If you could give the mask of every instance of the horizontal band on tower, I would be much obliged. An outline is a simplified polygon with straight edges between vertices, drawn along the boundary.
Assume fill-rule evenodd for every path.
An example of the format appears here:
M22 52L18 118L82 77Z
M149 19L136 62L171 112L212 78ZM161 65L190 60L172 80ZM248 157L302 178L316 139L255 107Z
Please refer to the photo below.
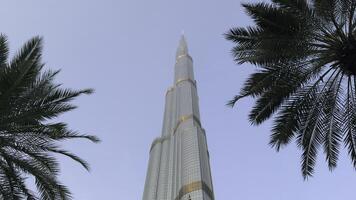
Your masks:
M193 60L191 56L187 54L183 54L176 57L176 63L177 63L179 59L186 57L187 57L192 61Z
M197 181L186 185L182 186L177 197L176 196L175 200L179 200L185 195L192 192L200 190L204 191L210 198L212 200L214 200L214 196L212 191L206 183L202 181Z
M155 139L152 143L151 145L150 152L151 152L153 148L156 144L160 143L169 138L169 135L168 137L166 136L162 137L160 137Z
M173 131L173 134L175 134L179 126L184 122L190 119L194 119L192 120L195 121L201 128L201 123L199 119L199 118L192 114L190 115L182 116L180 117L178 122L175 127Z
M166 97L170 91L171 93L175 88L176 87L172 87L168 88L168 90L166 92Z
M193 119L201 128L201 123L199 119L199 118L192 114L190 115L188 115L180 117L178 122L173 130L173 133L167 136L160 137L155 139L152 143L151 145L150 152L151 152L153 148L156 144L161 143L165 140L170 138L170 136L175 134L179 126L184 122L190 119Z
M176 88L174 87L181 83L186 81L192 83L195 88L196 86L196 81L191 79L178 79L176 83L174 84L176 85L169 88L168 89L166 93L166 95L170 92L174 90Z
M186 81L192 83L196 88L196 81L191 79L178 79L176 83L175 84L176 86L181 83Z

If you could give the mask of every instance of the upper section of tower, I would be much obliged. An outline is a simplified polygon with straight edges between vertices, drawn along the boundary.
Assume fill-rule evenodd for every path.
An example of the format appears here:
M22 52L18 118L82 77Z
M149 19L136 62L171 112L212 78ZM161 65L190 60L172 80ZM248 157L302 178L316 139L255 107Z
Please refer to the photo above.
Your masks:
M176 58L180 58L178 57L182 56L188 55L188 49L187 42L184 35L182 34L181 38L179 42L179 46L178 46L176 54Z
M189 54L188 53L188 47L187 42L183 34L180 39L179 44L177 49L176 60L174 76L174 83L180 82L183 80L189 80L193 81L194 80L193 69L193 61Z
M175 76L174 83L180 82L183 80L189 80L194 81L193 68L193 61L191 57L188 52L188 49L187 42L184 35L182 35L180 39L176 54L175 72Z

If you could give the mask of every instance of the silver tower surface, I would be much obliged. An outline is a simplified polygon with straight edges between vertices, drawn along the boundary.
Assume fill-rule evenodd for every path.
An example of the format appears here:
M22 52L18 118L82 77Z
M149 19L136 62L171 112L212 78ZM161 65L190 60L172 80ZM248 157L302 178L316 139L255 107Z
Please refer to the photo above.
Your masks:
M175 68L174 85L167 90L163 124L162 133L161 137L155 139L151 145L149 163L143 196L143 200L214 200L213 188L209 160L209 155L207 146L205 130L201 127L196 83L193 71L193 61L188 52L187 44L184 36L182 36L177 50Z

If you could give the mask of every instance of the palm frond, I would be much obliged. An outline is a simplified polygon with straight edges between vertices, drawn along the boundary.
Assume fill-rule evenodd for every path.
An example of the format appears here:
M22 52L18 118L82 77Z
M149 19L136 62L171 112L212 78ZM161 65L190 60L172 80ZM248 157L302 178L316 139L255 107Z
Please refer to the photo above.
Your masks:
M59 145L59 141L74 139L86 139L95 143L100 141L96 136L83 134L69 129L67 124L62 122L56 122L48 123L47 120L56 118L59 115L76 108L71 102L82 94L90 94L94 91L90 89L76 90L63 88L60 84L54 83L54 80L59 71L42 71L44 65L41 61L42 47L42 38L36 37L27 42L12 60L8 62L8 44L5 36L0 35L0 155L0 199L17 200L23 199L34 200L68 200L72 199L72 195L67 187L60 183L57 177L60 171L59 164L53 154L60 154L68 157L82 165L85 169L89 170L89 166L87 162L70 152L62 149ZM37 191L34 192L29 190L25 181L28 176L32 176L35 180Z
M241 4L254 22L254 26L231 28L225 35L226 39L232 41L235 45L232 50L232 54L237 64L250 63L258 67L257 72L252 74L246 81L241 90L228 104L233 107L239 99L250 96L256 99L255 105L250 112L249 118L252 124L258 125L275 115L271 134L270 145L278 150L296 138L297 145L303 150L301 167L303 176L307 178L313 174L315 164L318 152L322 146L330 170L334 169L337 165L341 141L347 146L352 162L356 168L356 71L356 15L356 1L352 0L272 0L272 3L253 3Z
M6 66L9 52L7 38L5 35L1 34L0 35L0 72L2 72Z

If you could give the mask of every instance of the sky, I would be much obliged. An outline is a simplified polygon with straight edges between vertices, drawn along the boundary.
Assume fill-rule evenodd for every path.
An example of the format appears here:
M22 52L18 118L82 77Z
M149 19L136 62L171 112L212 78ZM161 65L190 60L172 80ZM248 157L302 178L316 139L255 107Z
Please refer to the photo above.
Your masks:
M138 200L142 197L149 155L149 149L153 139L161 134L165 93L168 87L172 85L175 53L182 30L184 30L188 42L190 53L194 60L195 77L197 81L202 125L206 131L208 142L215 197L218 200L301 200L313 200L317 199L330 200L355 198L356 173L345 150L342 151L338 166L331 174L328 170L324 154L320 152L314 176L304 182L300 170L300 151L293 142L278 153L268 145L271 124L270 120L257 127L251 125L246 117L254 102L251 98L242 99L233 110L225 105L240 89L247 76L254 71L255 67L248 64L240 65L235 64L230 52L233 44L224 39L223 33L232 27L251 25L251 21L243 11L238 0L111 0L1 0L0 21L1 33L8 35L12 55L31 37L38 35L44 37L44 51L43 60L49 69L62 69L56 80L65 87L77 89L94 88L95 94L81 97L74 102L79 108L60 117L56 120L67 122L72 129L99 136L102 141L99 145L84 141L69 141L62 146L85 159L91 164L91 171L87 172L80 166L67 158L59 157L61 164L61 173L60 180L71 189L76 200Z

